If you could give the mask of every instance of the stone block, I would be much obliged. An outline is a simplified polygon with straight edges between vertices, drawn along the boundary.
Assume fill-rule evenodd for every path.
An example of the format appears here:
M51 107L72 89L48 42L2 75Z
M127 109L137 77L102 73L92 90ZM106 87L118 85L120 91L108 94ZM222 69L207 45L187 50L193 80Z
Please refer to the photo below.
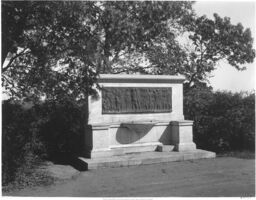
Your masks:
M196 146L194 142L193 141L193 121L187 120L183 120L181 121L173 121L170 123L172 128L170 129L172 130L171 137L172 144L175 145L174 151L192 151L196 149Z
M157 151L162 152L169 152L173 151L175 146L173 145L161 145L157 146Z
M162 112L154 113L156 112L147 112L148 108L147 107L145 112L129 113L123 113L109 114L103 110L103 106L104 102L102 90L95 88L98 92L98 97L97 99L90 96L88 100L89 115L88 122L89 124L102 123L118 123L135 121L149 121L153 120L166 121L180 120L184 119L183 112L183 81L185 80L184 76L175 76L153 75L121 75L101 74L98 80L98 83L101 88L107 88L111 91L112 87L114 91L119 88L146 89L150 88L153 89L169 88L172 92L171 105L172 109L167 109ZM134 105L135 106L137 105L135 100ZM118 97L115 101L119 101ZM155 110L159 109L157 106Z
M176 144L174 150L177 151L181 152L182 151L191 151L196 149L196 147L195 143L191 142L189 143L180 143Z

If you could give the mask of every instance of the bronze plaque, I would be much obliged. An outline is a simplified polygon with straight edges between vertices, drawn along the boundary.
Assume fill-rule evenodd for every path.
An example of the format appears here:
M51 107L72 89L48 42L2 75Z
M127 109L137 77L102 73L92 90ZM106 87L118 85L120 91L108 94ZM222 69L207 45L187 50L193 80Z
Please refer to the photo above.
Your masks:
M105 114L131 113L151 113L172 112L172 88L168 87L163 88L155 87L148 88L138 87L103 87L102 92L102 113Z

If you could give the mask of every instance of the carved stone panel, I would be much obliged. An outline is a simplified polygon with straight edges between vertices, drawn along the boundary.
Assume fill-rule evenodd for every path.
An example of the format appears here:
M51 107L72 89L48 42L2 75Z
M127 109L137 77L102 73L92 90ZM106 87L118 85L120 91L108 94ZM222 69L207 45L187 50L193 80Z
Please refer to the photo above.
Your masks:
M102 114L135 113L151 113L172 112L172 88L168 87L159 88L157 87L143 88L145 87L104 87L102 90Z

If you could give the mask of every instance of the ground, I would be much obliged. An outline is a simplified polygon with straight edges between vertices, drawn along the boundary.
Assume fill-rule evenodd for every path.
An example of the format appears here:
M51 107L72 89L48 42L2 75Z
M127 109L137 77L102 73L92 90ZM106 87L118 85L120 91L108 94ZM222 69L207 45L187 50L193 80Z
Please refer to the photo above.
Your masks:
M2 195L13 196L72 196L95 197L192 197L196 196L201 197L228 197L232 196L243 197L255 196L255 160L251 158L238 157L234 156L230 157L225 156L212 159L206 159L189 161L175 162L118 168L109 168L85 171L86 172L79 172L70 166L60 165L48 165L48 170L55 176L61 178L62 176L62 181L57 181L53 185L28 188L20 190L14 190Z

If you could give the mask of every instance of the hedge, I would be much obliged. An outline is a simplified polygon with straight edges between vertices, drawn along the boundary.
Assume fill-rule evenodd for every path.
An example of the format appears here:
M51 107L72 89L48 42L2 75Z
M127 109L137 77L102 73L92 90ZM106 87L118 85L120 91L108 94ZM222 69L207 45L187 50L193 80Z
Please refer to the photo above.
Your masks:
M216 92L206 88L193 88L184 95L184 114L186 119L194 120L194 128L193 132L194 136L194 140L198 148L200 148L217 152L221 152L235 150L255 150L255 94L223 92L218 91Z

